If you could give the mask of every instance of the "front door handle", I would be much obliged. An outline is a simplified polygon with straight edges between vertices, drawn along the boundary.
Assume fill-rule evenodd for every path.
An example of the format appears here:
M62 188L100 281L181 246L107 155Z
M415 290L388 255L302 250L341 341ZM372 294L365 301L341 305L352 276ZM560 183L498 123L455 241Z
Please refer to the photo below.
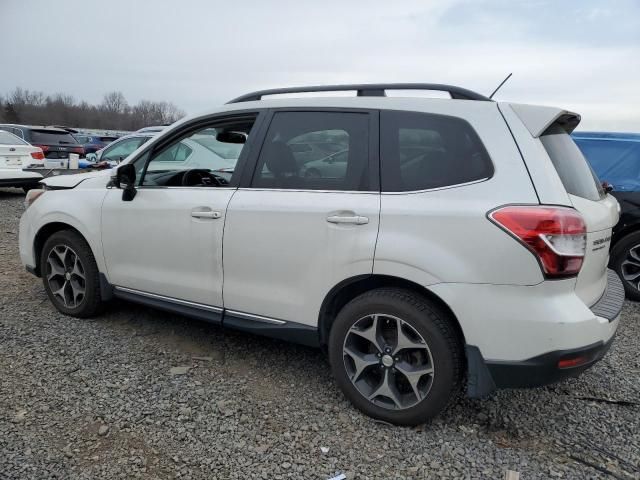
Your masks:
M191 212L191 216L195 218L212 219L217 219L221 218L221 213L217 211L212 211L208 210L210 211L193 211Z
M337 224L352 224L361 225L366 224L370 221L368 217L355 215L351 216L332 215L327 217L327 222Z

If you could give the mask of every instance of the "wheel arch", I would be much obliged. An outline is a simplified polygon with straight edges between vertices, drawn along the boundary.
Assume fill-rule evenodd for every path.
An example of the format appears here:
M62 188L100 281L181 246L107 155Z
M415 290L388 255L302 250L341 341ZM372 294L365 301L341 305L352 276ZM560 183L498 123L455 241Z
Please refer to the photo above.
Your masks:
M635 233L640 231L640 223L633 223L626 225L620 230L614 233L612 237L611 249L615 248L622 240L630 234Z
M35 273L39 278L42 274L40 268L42 249L47 239L52 235L57 232L65 230L69 230L73 231L82 237L90 245L86 238L78 229L67 223L58 221L45 224L41 227L35 235L33 244L35 264Z
M327 294L322 302L318 320L318 330L320 345L324 348L326 347L333 322L340 309L355 297L372 289L384 287L391 287L403 289L418 293L432 302L447 315L456 331L462 344L465 345L465 337L459 321L451 308L437 295L424 286L403 278L387 275L373 274L371 275L361 275L348 278L335 285Z

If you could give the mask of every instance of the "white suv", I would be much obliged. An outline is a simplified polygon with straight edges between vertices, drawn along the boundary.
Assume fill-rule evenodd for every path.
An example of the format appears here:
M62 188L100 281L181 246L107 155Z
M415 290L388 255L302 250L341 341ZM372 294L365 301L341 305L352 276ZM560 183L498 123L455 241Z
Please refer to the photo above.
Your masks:
M20 253L27 270L41 276L52 303L65 314L84 318L96 314L104 301L117 297L192 316L229 327L326 348L337 384L357 408L374 417L398 424L416 424L436 415L466 386L468 396L483 396L497 388L538 386L579 374L603 356L613 340L624 296L620 280L607 266L611 231L619 216L617 200L605 193L569 135L580 116L557 108L499 103L462 88L428 84L396 84L298 88L262 91L240 97L218 110L179 121L131 154L111 178L107 171L44 180L45 189L29 193L20 228ZM356 90L357 97L261 99L266 95L323 90ZM452 99L386 97L385 90L419 89L448 91ZM196 167L186 162L194 142L211 151L210 166L201 156ZM326 154L298 156L291 146L306 143L326 146ZM304 175L307 161L321 165L313 175ZM235 168L218 168L220 158L231 159ZM331 164L335 152L341 152L340 168Z

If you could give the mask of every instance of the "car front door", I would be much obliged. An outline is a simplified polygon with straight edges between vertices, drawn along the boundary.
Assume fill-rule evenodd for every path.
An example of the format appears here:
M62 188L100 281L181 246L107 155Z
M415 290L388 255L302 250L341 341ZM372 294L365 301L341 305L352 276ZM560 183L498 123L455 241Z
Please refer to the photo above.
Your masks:
M360 110L342 111L294 111L278 110L272 113L260 152L253 160L253 175L243 177L242 184L231 200L227 213L224 241L224 267L225 325L247 327L247 322L267 322L277 326L289 322L315 328L323 299L333 286L345 279L372 273L374 252L378 230L380 199L378 184L377 112ZM296 157L296 145L310 141L321 141L335 144L338 151L345 150L346 167L327 176L309 177L304 175L304 161Z
M110 282L120 296L133 295L151 298L157 302L165 302L216 313L211 319L218 319L222 309L222 236L227 206L236 189L233 174L230 182L213 172L218 156L211 150L212 168L207 168L207 161L201 158L198 170L185 168L184 162L176 161L172 167L170 159L180 159L186 145L203 135L204 127L196 125L157 142L133 161L137 176L136 194L132 201L123 201L123 190L114 188L109 190L102 207L102 228L103 248ZM207 125L204 135L216 135L230 128L248 134L257 116L250 115L219 120ZM240 160L247 146L237 149Z

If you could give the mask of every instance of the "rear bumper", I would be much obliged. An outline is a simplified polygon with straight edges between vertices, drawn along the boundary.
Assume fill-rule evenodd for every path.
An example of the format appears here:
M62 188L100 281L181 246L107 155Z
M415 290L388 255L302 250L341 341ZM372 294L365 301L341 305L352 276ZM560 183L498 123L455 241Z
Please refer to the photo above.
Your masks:
M558 316L539 321L539 331L531 330L528 344L522 340L517 345L523 349L529 349L536 344L536 337L546 336L554 339L555 348L549 348L524 357L498 358L488 356L482 343L474 344L467 339L466 349L468 370L468 395L473 398L484 397L499 388L522 388L542 386L577 376L604 357L613 342L624 300L624 289L615 272L609 270L606 289L600 300L589 309L582 303L582 308L588 311L589 316L569 324L562 322L563 315L577 313L565 308L576 304L559 302L554 313ZM512 330L510 336L502 336L501 341L513 345L512 341L522 333ZM580 339L581 343L575 343L575 339ZM524 312L521 318L527 318ZM530 323L536 319L529 318Z
M562 350L551 352L520 362L487 362L486 366L497 388L522 388L537 387L554 383L569 378L578 376L598 361L603 358L613 343L614 337L605 342L601 342L578 349ZM580 365L566 368L560 368L558 363L564 360L573 360L578 358Z

